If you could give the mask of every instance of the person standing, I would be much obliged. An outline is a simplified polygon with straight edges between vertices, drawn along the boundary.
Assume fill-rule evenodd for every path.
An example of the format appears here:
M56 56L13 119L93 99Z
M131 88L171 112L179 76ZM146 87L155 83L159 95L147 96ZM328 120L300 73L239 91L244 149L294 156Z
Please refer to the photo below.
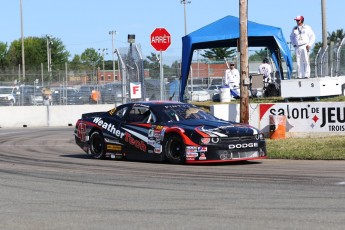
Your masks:
M233 97L239 97L240 93L239 85L240 81L240 77L239 72L235 67L235 64L231 62L230 64L230 68L225 71L224 83L225 85L230 87L231 93Z
M314 44L315 40L315 35L313 31L310 26L304 24L304 17L302 16L297 16L294 20L296 21L297 25L292 30L290 37L291 44L295 47L295 52L297 64L297 77L300 78L309 78L310 76L310 69L309 52L312 45Z
M264 80L264 81L268 83L269 82L271 82L271 77L272 69L269 63L269 59L268 58L264 58L262 63L258 68L258 70L259 74L263 74Z

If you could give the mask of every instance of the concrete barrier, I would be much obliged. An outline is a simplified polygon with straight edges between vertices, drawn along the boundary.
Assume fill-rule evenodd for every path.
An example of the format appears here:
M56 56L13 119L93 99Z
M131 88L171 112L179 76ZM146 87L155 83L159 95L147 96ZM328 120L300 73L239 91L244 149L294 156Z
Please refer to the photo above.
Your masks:
M301 102L299 103L280 103L258 104L249 104L249 124L260 129L267 137L269 134L269 115L286 115L286 136L289 137L324 135L345 135L345 109L344 102ZM4 106L0 107L0 128L11 127L33 127L56 126L73 126L83 113L105 111L115 108L113 104L100 105L77 105L55 106L25 106L21 107L17 106ZM235 121L239 122L240 118L240 104L220 104L218 105L212 105L210 109L212 114L221 119L231 121Z
M77 105L55 106L16 106L0 107L0 128L11 127L33 127L56 126L74 126L76 122L81 116L81 114L90 112L107 111L115 107L111 104L101 105Z

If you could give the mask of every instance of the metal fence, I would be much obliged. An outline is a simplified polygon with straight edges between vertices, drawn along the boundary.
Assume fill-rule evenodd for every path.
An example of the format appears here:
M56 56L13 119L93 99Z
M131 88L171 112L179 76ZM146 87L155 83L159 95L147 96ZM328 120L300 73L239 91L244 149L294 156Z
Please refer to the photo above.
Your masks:
M332 42L324 48L322 47L319 49L314 59L311 60L311 66L313 67L312 70L314 74L312 76L318 77L322 77L329 76L331 77L343 75L345 74L345 37L343 40L336 42Z
M147 76L148 72L157 72L157 70L150 70L144 69L143 62L144 58L142 55L140 47L134 44L126 48L116 49L118 68L119 79L110 82L105 79L102 81L96 77L97 72L76 71L64 70L55 70L49 73L45 72L43 66L34 69L29 66L27 68L25 81L22 80L21 67L4 70L0 69L0 106L15 105L13 106L43 105L48 104L53 106L58 105L106 104L116 104L142 100L161 100L161 90L163 91L163 100L178 100L180 66L177 66L173 73L164 73L164 88L161 89L160 84L159 76ZM311 55L311 76L315 77L336 76L345 75L345 38L343 40L329 45L325 49L321 48L315 55ZM205 90L216 81L220 81L223 76L223 69L217 70L212 68L207 64L202 65L200 59L197 60L193 59L194 66L191 70L191 74L188 83L189 86L200 86ZM139 83L143 89L140 98L132 98L130 84L133 83ZM249 62L250 72L255 72L260 62ZM52 76L57 80L52 81ZM172 57L165 57L166 60ZM174 61L178 58L173 57Z

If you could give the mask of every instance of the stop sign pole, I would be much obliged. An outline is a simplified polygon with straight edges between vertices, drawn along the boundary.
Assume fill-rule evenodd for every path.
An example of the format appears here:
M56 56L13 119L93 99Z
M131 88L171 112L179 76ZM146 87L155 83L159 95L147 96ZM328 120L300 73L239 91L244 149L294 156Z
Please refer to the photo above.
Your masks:
M160 56L159 60L160 68L160 99L163 100L164 100L164 93L165 89L164 84L164 76L163 72L162 55L162 51L164 51L170 46L171 42L171 37L169 32L164 28L157 28L152 32L151 37L151 45L157 50L155 51L160 51Z

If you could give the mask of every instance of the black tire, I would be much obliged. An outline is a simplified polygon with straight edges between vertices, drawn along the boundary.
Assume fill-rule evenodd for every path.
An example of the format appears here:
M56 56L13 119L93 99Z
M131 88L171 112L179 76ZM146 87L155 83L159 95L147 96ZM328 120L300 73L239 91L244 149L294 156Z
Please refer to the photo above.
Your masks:
M179 135L175 134L168 136L165 142L165 154L166 158L170 163L177 164L184 164L185 162L185 150L186 148L184 143L182 139Z
M89 144L90 142L90 151L92 155L95 159L104 159L105 157L106 148L103 135L98 131L95 131L91 134Z

